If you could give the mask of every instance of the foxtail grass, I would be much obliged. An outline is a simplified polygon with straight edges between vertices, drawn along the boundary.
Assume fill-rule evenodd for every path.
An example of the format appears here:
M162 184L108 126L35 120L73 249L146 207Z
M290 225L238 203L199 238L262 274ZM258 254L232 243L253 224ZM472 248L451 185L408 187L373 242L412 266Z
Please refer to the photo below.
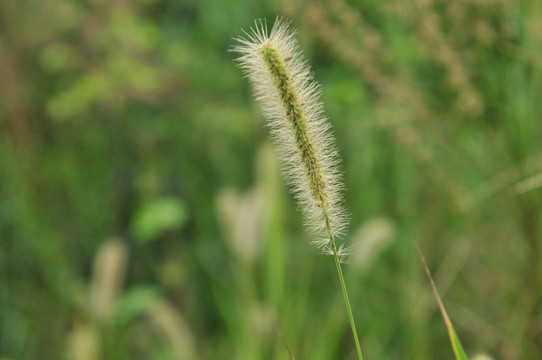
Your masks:
M325 253L333 256L335 263L359 359L363 359L355 324L341 265L349 249L338 243L338 239L344 232L347 224L345 211L342 205L342 178L338 166L339 158L328 121L323 112L323 107L319 100L320 87L313 79L311 70L298 47L294 32L287 23L278 17L269 33L266 22L260 20L255 22L255 26L241 38L237 38L238 44L232 50L240 54L238 61L251 83L255 97L260 104L272 137L277 145L282 159L285 176L304 213L308 227L318 239L313 242Z

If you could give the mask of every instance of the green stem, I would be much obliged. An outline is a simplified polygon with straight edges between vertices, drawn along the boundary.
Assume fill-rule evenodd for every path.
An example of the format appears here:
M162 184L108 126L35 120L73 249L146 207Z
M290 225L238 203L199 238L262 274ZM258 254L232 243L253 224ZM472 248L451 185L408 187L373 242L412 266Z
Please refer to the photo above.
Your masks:
M356 347L359 360L363 360L361 349L357 333L355 322L353 315L345 282L341 266L341 262L338 253L333 236L330 232L330 239L337 269L343 294L352 331Z

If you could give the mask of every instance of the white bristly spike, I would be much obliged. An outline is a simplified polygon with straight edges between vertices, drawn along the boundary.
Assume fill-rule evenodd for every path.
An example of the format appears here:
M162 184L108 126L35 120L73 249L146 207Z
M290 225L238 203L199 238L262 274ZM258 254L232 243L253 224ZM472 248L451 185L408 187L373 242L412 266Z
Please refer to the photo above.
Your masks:
M338 156L329 124L323 113L323 108L319 100L319 85L314 81L309 67L303 58L294 37L295 32L289 28L289 24L278 18L269 34L266 23L260 20L255 22L255 27L243 38L236 39L240 44L232 49L242 55L237 59L251 82L256 99L260 102L269 127L281 154L287 179L292 186L293 192L305 214L309 227L322 239L315 242L322 251L334 257L359 360L363 360L360 344L341 266L348 249L336 244L336 237L342 234L346 226L346 216L341 205L342 201L341 193L342 187L341 173L338 169Z
M320 87L314 80L310 69L298 48L294 32L286 21L278 18L269 34L265 22L259 19L246 37L236 39L239 44L231 50L241 55L237 60L251 82L256 99L260 102L263 113L268 122L271 134L279 148L287 180L291 184L293 192L304 212L309 228L324 239L315 242L324 253L340 252L341 259L348 251L334 244L334 238L342 235L346 227L346 216L342 206L342 177L338 167L339 160L330 127L319 99Z

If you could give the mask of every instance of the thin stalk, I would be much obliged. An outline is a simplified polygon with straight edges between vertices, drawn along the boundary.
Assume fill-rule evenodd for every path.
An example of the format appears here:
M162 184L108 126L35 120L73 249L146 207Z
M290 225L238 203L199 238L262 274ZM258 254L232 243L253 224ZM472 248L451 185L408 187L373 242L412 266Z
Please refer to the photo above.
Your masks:
M352 310L346 286L346 283L343 274L341 264L341 260L331 228L329 222L328 217L324 215L331 245L340 282L343 295L345 302L348 315L354 339L359 360L363 360L363 358L360 345Z
M363 360L363 358L359 341L356 328L355 321L353 315L345 282L341 267L341 263L335 246L333 244L334 252L334 257L339 277L344 298L351 327L359 359Z

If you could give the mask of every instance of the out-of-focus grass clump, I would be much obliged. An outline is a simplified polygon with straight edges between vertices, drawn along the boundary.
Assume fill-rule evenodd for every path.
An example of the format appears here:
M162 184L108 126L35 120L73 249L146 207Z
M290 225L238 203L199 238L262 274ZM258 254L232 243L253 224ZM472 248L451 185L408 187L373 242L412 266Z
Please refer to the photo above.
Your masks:
M255 18L290 17L323 90L322 99L332 121L346 181L346 206L351 214L348 243L359 244L345 270L365 359L436 359L453 357L446 331L411 240L421 245L454 327L468 355L504 359L538 359L542 351L542 123L542 6L539 2L473 1L356 2L346 1L123 1L0 1L0 357L11 359L288 359L278 329L298 359L346 359L355 357L341 298L332 265L318 257L280 175L275 153L266 142L263 120L228 49Z

